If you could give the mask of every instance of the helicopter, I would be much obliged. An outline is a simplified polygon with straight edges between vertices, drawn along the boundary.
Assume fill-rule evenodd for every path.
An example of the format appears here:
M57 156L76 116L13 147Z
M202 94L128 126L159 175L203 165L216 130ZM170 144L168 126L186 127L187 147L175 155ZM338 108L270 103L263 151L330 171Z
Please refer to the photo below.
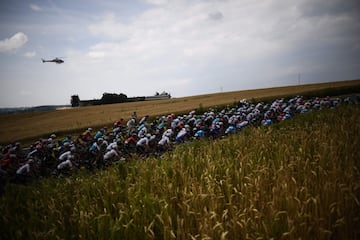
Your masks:
M57 57L54 59L50 60L46 60L42 59L42 61L43 63L48 62L53 62L57 64L61 64L64 63L64 60L61 59Z

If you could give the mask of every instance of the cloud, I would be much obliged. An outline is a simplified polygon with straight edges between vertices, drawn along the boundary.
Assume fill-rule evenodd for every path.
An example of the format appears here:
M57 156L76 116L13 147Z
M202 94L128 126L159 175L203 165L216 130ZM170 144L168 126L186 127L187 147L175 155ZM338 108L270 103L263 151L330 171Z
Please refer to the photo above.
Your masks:
M43 8L35 4L30 4L30 8L34 11L38 12L43 11Z
M168 0L145 0L145 2L146 2L153 5L163 5L168 3L170 1Z
M122 38L126 38L128 35L129 31L128 27L124 24L117 20L114 13L103 15L97 23L89 25L88 28L91 34L101 37L111 38L115 38L117 39Z
M32 91L34 95L43 96L33 85L24 87L25 82L18 80L33 78L31 82L41 80L51 89L55 87L68 98L74 92L84 99L98 97L105 91L123 92L129 96L147 95L165 90L175 97L213 92L221 89L230 91L247 88L258 88L296 83L300 72L302 83L330 80L352 79L359 76L360 37L359 0L304 0L292 1L270 0L263 1L243 0L176 0L100 1L87 1L86 5L77 2L64 1L60 4L50 0L44 5L38 1L30 0L24 5L28 10L26 14L22 11L15 15L4 7L3 33L15 31L8 35L1 35L0 52L20 52L20 56L13 54L9 57L4 54L1 64L1 81L8 79L10 86L21 86ZM18 61L19 65L12 62L20 57L33 57L40 54L44 56L67 56L68 60L63 65L42 65L37 61ZM37 14L39 11L48 11L52 14ZM24 33L35 38L28 43L28 38ZM2 88L3 95L12 93ZM16 100L13 93L8 99ZM6 13L12 14L6 21ZM44 81L50 78L54 81Z
M355 16L359 19L360 2L356 0L345 0L347 1L339 0L329 0L325 1L321 0L303 0L298 3L298 6L304 16L311 17L319 17L327 15L330 16L348 15L350 14Z
M36 51L31 51L33 52L27 52L23 55L27 58L32 58L36 56Z
M0 41L0 52L10 52L14 51L23 46L28 42L28 38L24 33L20 32L18 32L11 37Z
M209 13L209 18L213 20L221 20L223 18L223 14L219 11L217 11Z
M349 48L357 50L359 34L348 34L356 29L354 16L341 13L333 17L335 13L322 14L309 14L312 2L308 0L302 0L298 3L271 0L267 1L235 0L220 1L216 0L207 0L186 4L186 1L162 1L152 0L147 2L154 5L124 21L115 11L98 18L87 28L99 41L88 48L86 55L89 64L93 63L106 74L108 79L126 79L130 81L120 85L128 95L132 95L151 90L142 86L148 86L150 80L152 90L158 90L155 86L163 86L175 96L216 91L221 86L226 90L272 86L285 83L294 76L296 80L300 71L305 76L331 68L328 59L336 59L335 49L339 52ZM320 64L322 68L311 68ZM117 77L112 77L111 73L115 73Z
M218 88L218 84L210 81L208 85L194 82L215 79L214 75L222 77L220 72L230 68L246 68L250 65L255 64L257 60L271 58L274 54L287 48L280 31L275 28L280 22L290 20L293 16L285 10L280 12L279 16L273 14L272 9L267 9L268 5L264 3L255 3L244 1L217 1L200 1L196 4L184 4L180 1L164 6L158 4L156 8L151 8L136 16L126 24L117 19L115 14L108 14L99 19L88 28L91 33L103 40L89 48L87 56L93 59L107 59L104 63L106 68L112 68L122 73L128 79L156 79L160 82L175 82L167 85L176 89L177 84L193 86L197 84L203 88ZM273 34L279 38L274 39Z

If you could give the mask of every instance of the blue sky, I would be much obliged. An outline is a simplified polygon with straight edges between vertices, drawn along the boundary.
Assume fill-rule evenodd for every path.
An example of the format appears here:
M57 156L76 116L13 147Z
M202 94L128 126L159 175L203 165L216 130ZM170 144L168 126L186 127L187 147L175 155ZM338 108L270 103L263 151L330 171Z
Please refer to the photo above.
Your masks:
M173 97L179 97L210 93L281 86L298 84L300 75L300 84L356 79L360 78L360 3L355 0L265 0L121 0L49 0L45 1L17 0L3 0L0 4L0 107L10 107L69 104L71 95L78 94L81 100L99 98L105 93L125 93L128 97L150 95L163 91L170 92ZM41 58L50 59L64 56L65 64L42 63Z

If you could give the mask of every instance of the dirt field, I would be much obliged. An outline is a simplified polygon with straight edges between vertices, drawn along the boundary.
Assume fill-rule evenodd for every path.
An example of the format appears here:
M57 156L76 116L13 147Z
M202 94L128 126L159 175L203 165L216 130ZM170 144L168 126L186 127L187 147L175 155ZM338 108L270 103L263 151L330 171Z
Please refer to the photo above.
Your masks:
M3 115L0 115L0 144L5 144L10 142L26 140L43 136L53 133L62 134L70 132L77 132L88 127L97 127L110 125L121 118L128 120L135 110L140 118L145 115L156 116L169 113L180 113L195 109L222 105L231 104L242 99L258 99L282 96L289 96L314 91L320 91L326 89L356 86L360 86L360 80L353 80L351 81L345 81L328 83L316 84L282 87L263 89L239 91L210 94L163 100L139 102L115 104L98 106L84 107L44 112Z

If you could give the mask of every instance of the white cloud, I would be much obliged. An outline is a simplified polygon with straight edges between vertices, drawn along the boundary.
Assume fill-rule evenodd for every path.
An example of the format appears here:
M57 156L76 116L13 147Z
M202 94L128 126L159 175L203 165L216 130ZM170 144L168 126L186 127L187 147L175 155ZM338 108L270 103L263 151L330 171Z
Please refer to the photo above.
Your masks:
M175 97L213 92L222 89L230 91L247 88L259 88L290 83L289 79L297 79L300 72L303 83L312 77L324 81L324 72L328 76L335 72L342 72L345 80L359 73L355 66L359 66L359 44L359 21L354 21L360 14L355 14L354 10L337 9L343 5L341 0L304 0L292 1L270 0L263 1L243 0L161 0L113 1L107 0L99 4L95 0L86 5L66 1L57 5L52 0L49 9L42 5L34 5L30 6L33 11L52 10L52 15L35 14L31 13L28 17L36 17L37 21L29 21L29 25L2 24L8 26L5 33L13 26L35 37L21 54L31 58L34 54L45 56L64 56L68 57L65 63L60 65L51 64L44 66L35 61L22 61L28 64L34 64L30 74L24 74L31 69L27 66L18 71L10 71L6 64L10 62L8 56L3 60L3 69L7 71L9 79L15 79L14 74L23 74L17 79L27 79L27 75L33 76L34 80L51 78L51 87L56 86L66 97L77 92L82 99L100 97L103 92L122 92L130 96L148 95L165 90ZM28 41L24 33L22 39L14 36L0 42L0 52L13 52ZM69 79L68 90L64 89L63 79ZM352 54L347 58L343 57L348 53ZM21 22L27 22L22 17ZM348 0L355 4L355 0Z
M127 26L119 21L116 20L115 14L111 13L105 15L100 18L100 21L95 24L92 24L88 26L89 31L94 35L102 37L102 36L107 37L119 39L120 38L124 38L128 36L129 32L129 30Z
M32 51L31 52L27 52L23 55L27 58L32 58L36 56L36 51Z
M39 11L43 11L43 8L35 4L30 4L30 8L34 11L39 12Z
M205 2L187 5L173 3L171 6L154 8L146 11L132 20L129 24L125 24L117 20L113 14L108 15L96 23L89 26L90 32L100 37L105 36L110 37L116 40L116 44L129 47L129 45L136 46L128 49L142 49L148 52L153 50L171 52L178 48L177 53L194 56L196 52L200 54L213 53L215 49L220 50L233 49L234 46L240 47L245 46L242 50L246 50L259 43L266 41L263 35L269 33L273 30L270 24L278 19L272 20L270 19L270 23L263 24L263 18L257 19L262 16L264 6L257 4L245 7L233 1L224 1L216 4ZM252 12L256 17L249 16L247 12ZM210 19L224 21L207 21Z
M288 52L301 51L300 49L328 44L332 41L341 41L347 34L338 34L345 25L351 28L353 20L345 17L331 19L331 15L324 15L316 18L303 16L304 1L310 4L307 0L300 1L300 3L277 1L273 0L256 2L247 0L239 1L198 1L189 5L184 1L147 0L147 2L157 5L132 18L126 23L117 19L115 13L106 15L97 22L89 26L90 32L101 39L111 39L111 42L103 41L93 46L89 52L89 56L115 57L121 60L125 59L144 64L145 63L152 65L156 62L165 64L164 68L169 65L187 63L188 66L197 65L210 65L221 59L221 64L235 64L250 63L257 60L272 59ZM353 43L359 38L353 38Z
M285 10L273 11L276 7L268 3L247 1L200 1L195 4L185 4L181 1L174 1L167 5L161 5L162 1L157 3L156 8L151 8L139 15L135 16L126 24L117 19L115 14L107 14L88 27L89 31L96 36L107 41L100 42L90 47L86 57L93 59L103 59L103 65L98 67L119 72L125 78L137 82L139 86L148 84L150 78L153 84L164 84L171 89L164 89L172 92L176 95L186 93L178 87L181 86L187 89L201 87L202 91L208 91L218 89L219 81L232 81L223 79L226 74L220 74L221 71L228 71L230 67L235 75L243 68L250 68L260 60L270 59L291 47L286 42L288 37L282 30L292 31L292 19L297 16L297 11L290 11L285 5ZM291 21L288 25L282 23ZM260 70L254 74L261 74ZM214 78L218 78L215 83Z
M163 5L168 3L170 1L168 0L146 0L144 1L150 4L157 5Z
M24 33L20 32L18 32L11 37L0 41L0 52L10 52L14 51L23 46L28 42L28 38Z
M213 20L221 20L223 18L223 14L219 11L217 11L209 13L209 18Z
M102 51L91 51L87 53L87 56L91 58L91 59L95 59L102 60L106 55L106 53Z

